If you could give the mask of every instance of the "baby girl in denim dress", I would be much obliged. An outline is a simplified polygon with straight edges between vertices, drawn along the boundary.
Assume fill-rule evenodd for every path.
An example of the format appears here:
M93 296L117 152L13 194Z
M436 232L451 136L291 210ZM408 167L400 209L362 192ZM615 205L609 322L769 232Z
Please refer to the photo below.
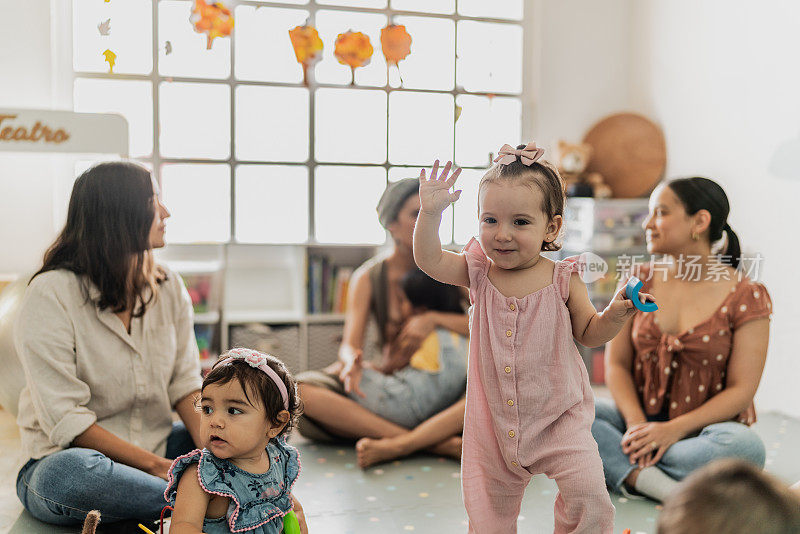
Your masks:
M222 355L203 382L201 404L201 433L206 448L195 450L176 459L170 469L165 498L174 509L170 529L171 534L246 532L252 534L277 534L284 531L284 516L293 510L297 516L302 534L308 533L302 508L291 492L301 469L297 450L286 442L286 436L300 409L295 382L282 362L271 356L248 349L234 349Z

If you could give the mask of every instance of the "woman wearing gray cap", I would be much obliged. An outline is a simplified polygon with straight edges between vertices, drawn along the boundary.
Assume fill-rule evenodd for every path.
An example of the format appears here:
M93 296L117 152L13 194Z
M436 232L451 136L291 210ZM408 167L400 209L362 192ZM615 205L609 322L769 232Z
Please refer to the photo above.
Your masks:
M383 373L391 373L405 366L427 337L437 329L445 329L464 336L469 335L467 314L430 311L409 317L403 314L404 295L400 283L404 275L417 268L413 256L413 231L420 205L417 178L408 178L390 184L382 196L377 207L379 222L390 232L394 246L391 251L372 258L356 270L350 284L343 338L339 351L339 360L323 370L305 372L298 376L300 394L304 404L304 414L298 426L300 433L307 437L320 440L345 439L359 440L356 445L360 467L364 467L425 449L437 454L460 458L464 408L464 398L424 421L416 421L418 426L412 430L387 418L388 414L371 411L360 386L364 366L363 351L366 330L371 315L375 319L384 356L377 366Z

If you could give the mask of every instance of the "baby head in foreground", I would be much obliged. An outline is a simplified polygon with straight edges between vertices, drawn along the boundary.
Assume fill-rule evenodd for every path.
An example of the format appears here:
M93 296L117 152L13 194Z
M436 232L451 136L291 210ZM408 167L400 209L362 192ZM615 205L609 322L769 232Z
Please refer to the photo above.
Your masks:
M657 534L705 534L714 533L737 534L790 534L800 532L800 498L783 483L750 463L736 459L722 459L697 470L684 480L673 495L668 498L658 520Z

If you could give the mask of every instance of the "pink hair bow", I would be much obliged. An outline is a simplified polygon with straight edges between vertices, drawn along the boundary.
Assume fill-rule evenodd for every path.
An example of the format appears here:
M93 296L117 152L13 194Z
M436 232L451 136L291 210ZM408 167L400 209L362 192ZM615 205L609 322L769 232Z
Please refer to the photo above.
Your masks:
M522 149L516 149L505 143L499 150L498 155L494 160L495 163L506 165L514 162L518 156L524 165L529 166L536 162L544 153L544 149L536 146L535 141L528 144Z

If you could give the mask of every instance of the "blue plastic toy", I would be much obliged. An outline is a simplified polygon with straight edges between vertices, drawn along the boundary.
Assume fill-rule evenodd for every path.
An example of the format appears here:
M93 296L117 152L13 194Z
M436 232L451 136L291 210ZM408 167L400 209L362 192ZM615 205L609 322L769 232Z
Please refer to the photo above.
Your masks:
M626 286L626 297L631 300L636 308L644 312L650 312L655 311L659 308L655 303L649 300L643 304L639 296L639 291L643 284L643 282L636 277L631 277Z

